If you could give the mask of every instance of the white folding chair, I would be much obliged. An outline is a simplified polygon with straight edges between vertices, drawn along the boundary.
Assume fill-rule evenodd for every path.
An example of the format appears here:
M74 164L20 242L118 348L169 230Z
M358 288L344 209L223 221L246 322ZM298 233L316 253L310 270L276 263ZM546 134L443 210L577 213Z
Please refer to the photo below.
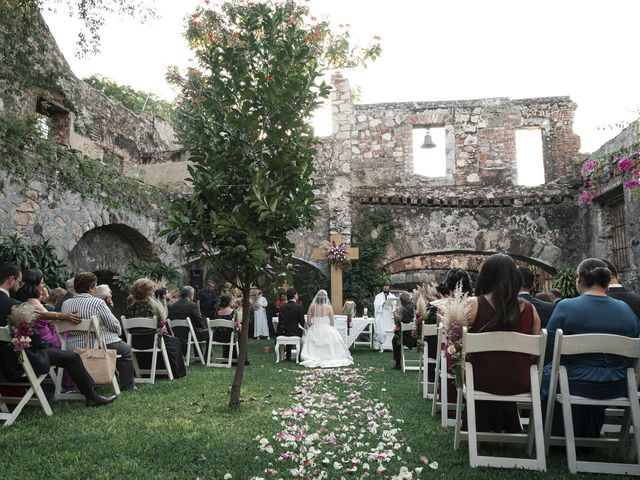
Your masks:
M39 403L45 414L50 417L53 413L47 399L42 389L41 384L45 380L49 373L37 375L34 371L24 350L18 353L18 357L24 371L23 380L11 381L1 381L0 385L14 387L29 387L21 397L7 396L0 395L0 421L3 421L3 426L9 426L14 422L21 412L25 405L32 403ZM0 342L11 342L12 338L9 327L0 327ZM8 404L16 404L11 412L8 407ZM36 399L31 398L35 395Z
M209 332L209 338L207 352L207 361L206 366L211 367L231 368L233 360L233 349L235 347L237 356L239 356L239 348L238 343L235 337L234 320L220 319L207 319L207 324ZM214 329L221 327L231 329L231 334L228 342L221 342L213 340ZM226 360L221 356L220 361L216 361L215 353L213 349L214 345L224 346L228 346L228 357Z
M300 362L301 341L301 337L297 336L277 336L276 339L275 351L276 355L276 363L279 363L280 359L280 348L286 348L286 346L295 346L295 350L291 352L295 351L296 363Z
M157 330L157 320L155 317L151 318L126 318L122 315L121 320L126 339L131 348L133 359L133 364L135 376L134 381L137 383L155 383L156 374L163 374L168 376L169 380L174 379L170 364L167 350L164 341L163 335L158 335ZM150 348L143 349L134 347L132 340L134 336L150 336L153 335L153 342ZM136 353L151 353L151 369L140 369L137 359ZM165 365L165 369L157 369L157 357L159 351L162 356ZM145 378L141 375L149 375Z
M412 331L414 327L414 323L413 322L409 323L401 323L400 340L400 351L402 372L404 373L408 371L419 371L421 368L421 363L420 359L407 359L405 354L404 337L404 332Z
M189 366L191 355L191 347L194 346L194 361L198 359L203 366L205 364L204 357L200 344L206 344L206 341L198 342L193 326L189 317L182 319L168 319L168 327L172 334L172 335L176 336L174 330L176 328L184 328L188 329L187 346L185 361L186 366Z
M429 357L429 347L427 342L427 338L437 336L437 324L422 324L423 349L420 354L419 365L418 387L425 399L432 399L436 395L435 382L435 377L433 382L429 382L429 366L434 364L434 369L438 359Z
M452 427L456 425L455 418L449 418L449 412L456 410L456 403L452 403L448 401L448 380L455 380L454 376L448 373L448 365L445 353L442 348L444 340L444 324L440 323L437 328L437 339L436 362L434 382L434 394L432 404L432 415L436 415L437 408L440 408L441 424L444 427Z
M540 398L541 372L543 367L547 333L544 328L539 336L512 332L467 333L467 327L463 327L463 356L485 352L514 352L538 357L537 363L530 366L530 392L513 395L500 395L476 390L474 386L473 367L471 362L465 361L465 376L464 387L458 389L456 414L456 425L454 441L454 448L458 449L461 438L467 437L469 445L469 461L472 468L478 467L519 468L531 470L546 471L546 462ZM530 405L530 417L527 433L509 433L477 432L476 427L475 400L484 401L511 402ZM482 442L527 443L529 454L535 441L535 459L526 458L499 457L478 455L478 443ZM461 431L463 408L463 400L466 396L468 433Z
M545 424L545 445L548 450L550 444L565 444L568 466L571 473L586 472L625 475L640 475L640 408L638 397L638 378L640 354L640 339L608 334L584 334L563 336L563 331L559 328L556 332ZM561 356L578 354L604 354L622 356L633 360L633 365L626 370L627 392L625 396L608 399L593 399L571 394L566 366L561 365ZM572 412L572 405L592 405L625 409L625 419L618 438L576 438L574 434ZM636 463L621 463L586 461L577 461L576 446L605 446L618 448L621 453L625 451L624 444L629 431L629 420L633 426ZM565 437L551 437L551 431L555 402L560 402L562 409Z
M77 324L67 321L61 321L53 322L56 329L62 350L67 350L66 343L65 332L84 332L89 339L88 348L97 348L102 342L102 332L97 317L94 316L88 319L83 319ZM62 381L64 369L58 366L58 370L54 380L55 388L54 398L57 400L85 400L84 396L78 392L72 393L62 393ZM114 394L119 395L120 390L116 376L114 375L113 380L108 384L112 386Z

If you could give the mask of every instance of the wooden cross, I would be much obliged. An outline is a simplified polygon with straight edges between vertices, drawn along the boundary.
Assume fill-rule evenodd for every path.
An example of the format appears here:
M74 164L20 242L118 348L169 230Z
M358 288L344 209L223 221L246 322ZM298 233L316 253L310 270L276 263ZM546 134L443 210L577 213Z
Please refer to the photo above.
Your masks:
M342 309L343 299L343 286L342 269L338 268L332 264L330 268L331 274L330 282L331 286L331 300L335 314L340 314ZM314 248L314 260L327 260L327 251L322 248ZM346 258L352 260L357 260L359 257L359 249L350 247L347 250ZM342 243L342 237L338 234L330 234L330 243L334 242L338 245Z

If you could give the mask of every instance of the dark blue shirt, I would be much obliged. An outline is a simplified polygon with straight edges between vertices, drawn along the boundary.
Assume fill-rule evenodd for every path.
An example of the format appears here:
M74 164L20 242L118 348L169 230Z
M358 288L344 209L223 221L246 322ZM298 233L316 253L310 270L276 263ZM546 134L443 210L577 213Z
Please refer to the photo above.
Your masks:
M548 336L546 361L551 361L555 340L555 333L557 329L563 329L563 335L569 335L593 333L612 334L637 338L640 334L640 322L629 306L625 303L607 296L600 296L584 294L579 297L565 300L558 302L547 326ZM625 358L613 355L594 354L569 355L562 359L561 363L566 366L570 380L577 380L591 382L613 382L622 380L627 377L625 371L629 363Z
M218 296L216 292L210 292L204 289L199 292L198 297L201 312L203 317L212 319L216 318L216 305L218 301Z

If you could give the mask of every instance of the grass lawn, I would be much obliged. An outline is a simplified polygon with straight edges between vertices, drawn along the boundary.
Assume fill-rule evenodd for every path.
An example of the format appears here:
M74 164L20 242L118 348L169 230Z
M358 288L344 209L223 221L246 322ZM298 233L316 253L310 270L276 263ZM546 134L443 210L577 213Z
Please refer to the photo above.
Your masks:
M305 369L290 362L276 365L274 352L264 354L261 348L271 342L250 340L250 364L245 371L243 403L239 409L232 411L226 406L233 373L230 369L206 368L199 365L188 367L188 377L171 382L162 380L153 385L145 385L135 392L126 392L111 406L87 409L81 402L52 402L54 416L46 417L35 407L27 407L11 427L0 429L0 480L56 479L222 479L228 472L236 479L248 479L254 476L264 477L270 459L280 471L275 478L292 478L275 460L280 451L269 454L260 450L258 436L269 439L283 427L272 416L272 411L288 408L301 400L295 387ZM396 459L392 466L425 467L417 478L482 479L577 478L568 473L563 452L551 452L547 473L509 470L469 468L466 443L457 452L453 450L453 428L445 429L430 414L430 405L417 393L417 372L403 373L390 369L393 363L390 353L381 354L361 349L353 352L355 367L376 367L362 372L366 377L363 395L384 403L392 416L403 421L398 437L402 444L402 459ZM389 478L399 470L389 468L381 477L374 474L375 466L370 473L372 478ZM438 463L438 469L432 469L418 459L423 455ZM361 478L362 474L336 473L327 478ZM579 478L612 478L603 476L582 474ZM348 418L340 418L338 422L347 422Z

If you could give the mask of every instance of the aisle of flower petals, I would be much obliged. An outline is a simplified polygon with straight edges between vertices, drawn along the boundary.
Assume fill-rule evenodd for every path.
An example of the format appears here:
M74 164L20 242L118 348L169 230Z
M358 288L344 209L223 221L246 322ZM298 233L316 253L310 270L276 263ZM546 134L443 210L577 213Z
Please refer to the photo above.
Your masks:
M272 411L273 420L279 423L281 430L270 438L258 436L261 463L269 466L252 480L267 478L333 479L348 478L390 478L396 480L411 480L421 478L423 468L437 469L438 465L419 452L415 453L403 442L401 426L404 420L392 416L384 402L378 400L366 376L376 374L380 370L371 368L350 368L333 370L313 370L300 372L295 394L296 402L290 408Z

